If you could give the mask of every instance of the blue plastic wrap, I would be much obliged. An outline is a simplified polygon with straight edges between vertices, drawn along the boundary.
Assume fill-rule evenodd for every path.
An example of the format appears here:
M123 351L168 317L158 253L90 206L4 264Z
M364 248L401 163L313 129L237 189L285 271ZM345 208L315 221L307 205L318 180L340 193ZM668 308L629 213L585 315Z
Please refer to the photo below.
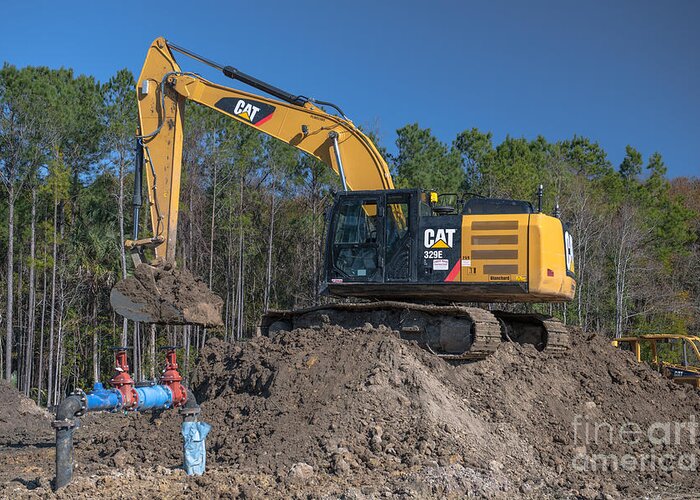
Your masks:
M184 467L188 475L202 475L206 467L206 448L205 443L206 437L212 428L209 424L202 422L183 422L181 429L184 441Z

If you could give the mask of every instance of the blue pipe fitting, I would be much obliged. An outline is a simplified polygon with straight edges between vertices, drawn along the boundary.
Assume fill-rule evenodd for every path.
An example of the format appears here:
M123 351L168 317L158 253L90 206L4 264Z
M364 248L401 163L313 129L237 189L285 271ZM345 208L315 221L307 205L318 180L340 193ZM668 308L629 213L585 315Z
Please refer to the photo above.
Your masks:
M154 386L136 387L136 391L138 394L138 404L135 410L138 411L143 411L157 409L166 409L172 407L173 395L169 387L162 385L152 385Z
M135 389L138 395L138 405L132 411L145 411L157 409L166 409L172 407L173 398L173 394L170 388L164 385L151 385L153 386L137 387ZM121 409L122 405L122 396L120 391L116 389L105 389L102 383L96 381L91 392L86 394L86 410L90 412L99 411L117 411Z
M105 389L102 383L96 381L93 388L86 396L87 398L87 411L114 411L119 409L122 404L122 395L117 389Z

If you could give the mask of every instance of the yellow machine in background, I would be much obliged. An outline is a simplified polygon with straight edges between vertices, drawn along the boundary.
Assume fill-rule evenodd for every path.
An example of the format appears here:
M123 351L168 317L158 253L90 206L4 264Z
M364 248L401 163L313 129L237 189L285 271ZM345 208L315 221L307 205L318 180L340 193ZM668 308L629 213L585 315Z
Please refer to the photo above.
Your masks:
M139 128L133 220L139 221L142 169L146 172L152 234L139 239L139 226L135 223L133 239L125 243L140 270L133 279L158 280L158 287L114 287L111 303L117 312L132 319L168 323L168 317L187 318L187 314L150 315L138 306L149 293L161 294L163 286L174 281L163 278L168 269L174 269L183 145L183 115L187 100L203 105L318 158L340 176L344 190L337 195L328 221L323 289L335 296L368 299L372 302L323 306L322 317L347 327L372 321L400 330L405 337L418 341L437 354L454 359L475 359L491 353L503 338L535 344L538 348L555 352L566 349L569 340L564 326L554 319L535 314L516 314L455 305L459 302L499 302L524 303L572 301L575 291L573 239L560 219L534 209L530 202L476 197L457 197L446 205L436 193L415 189L395 189L387 164L371 140L348 119L337 105L291 94L229 66L223 66L158 37L149 48L137 86ZM230 77L274 97L270 98L212 83L195 73L182 71L171 51L177 51L214 68ZM319 308L298 311L271 311L263 320L262 329L267 333L317 321ZM153 248L158 273L143 272L143 249ZM206 304L197 304L198 310L206 310ZM138 288L141 295L129 295Z
M617 338L612 341L613 346L634 352L638 362L644 361L678 384L689 384L700 389L700 337L680 334L645 334L643 335ZM672 357L674 361L669 361Z

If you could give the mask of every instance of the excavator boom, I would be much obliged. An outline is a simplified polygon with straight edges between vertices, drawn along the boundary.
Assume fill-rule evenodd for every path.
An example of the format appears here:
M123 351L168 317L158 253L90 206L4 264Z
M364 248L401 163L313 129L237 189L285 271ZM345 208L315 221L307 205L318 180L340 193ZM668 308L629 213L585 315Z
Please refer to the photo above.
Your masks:
M154 202L151 206L151 222L155 232L155 253L169 262L175 261L183 137L183 116L186 102L191 101L205 106L289 144L329 165L341 178L346 190L367 190L394 189L388 166L370 139L345 117L330 114L314 105L309 99L293 95L267 84L232 67L219 65L158 37L150 47L138 83L138 97L140 140L143 147L148 188ZM220 70L227 76L254 86L288 102L277 100L226 87L209 81L194 73L182 72L170 50L174 48ZM343 167L343 159L353 164L348 168Z
M134 276L119 283L112 291L111 302L117 312L132 320L159 323L191 323L209 326L220 324L221 300L186 271L175 271L176 248L182 161L184 111L188 101L203 105L295 147L329 165L340 177L345 190L386 190L394 187L388 166L372 141L349 120L336 105L291 94L247 74L231 66L223 66L167 41L159 37L150 45L137 85L139 126L134 205L134 236L124 244L131 253L137 271ZM242 82L275 97L274 99L231 88L208 81L195 73L182 71L173 55L173 49L219 70L226 76ZM142 169L145 170L152 234L140 239L138 225L140 205ZM141 262L144 248L152 248L156 258L148 264ZM183 290L196 290L185 300L175 286ZM316 104L335 108L340 115L330 114Z

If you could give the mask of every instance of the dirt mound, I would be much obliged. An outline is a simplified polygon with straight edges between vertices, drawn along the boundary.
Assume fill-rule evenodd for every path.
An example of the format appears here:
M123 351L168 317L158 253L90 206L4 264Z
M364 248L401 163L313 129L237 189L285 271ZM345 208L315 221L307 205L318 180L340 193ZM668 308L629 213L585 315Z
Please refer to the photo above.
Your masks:
M168 491L178 495L269 497L297 496L367 498L383 496L418 497L451 497L480 496L492 498L577 496L584 498L654 495L695 495L700 488L697 470L699 392L673 384L626 353L613 349L606 338L573 331L573 348L566 357L551 357L526 346L503 344L493 356L482 362L454 365L428 354L416 345L399 340L395 332L366 327L348 330L327 326L284 333L236 345L213 339L206 345L191 384L202 404L203 418L214 426L208 438L208 473L200 478L183 478L177 468L181 462L178 414L170 410L159 415L88 415L76 433L76 481L63 492L70 497L97 491L108 492L115 469L130 480L125 494L160 494L160 485L174 484ZM46 480L35 479L36 491L46 492ZM28 492L14 482L13 494Z
M51 434L51 429L50 425L53 418L47 411L36 405L34 401L26 397L10 384L5 381L0 381L0 430L0 446L11 446L19 443L34 442Z
M584 496L617 492L627 496L638 496L662 487L669 492L697 492L700 485L697 470L699 432L700 393L693 389L672 383L645 365L637 363L631 354L612 348L605 337L579 332L573 336L573 348L566 357L555 359L542 355L527 345L503 344L496 355L480 363L458 367L455 372L471 383L461 384L472 408L502 436L516 436L524 447L511 449L504 464L509 470L513 463L528 466L529 474L522 476L522 484L538 484L538 476L563 491L577 491Z
M214 427L209 443L215 462L283 476L294 463L305 463L322 472L357 479L377 471L405 480L421 471L431 470L443 479L452 475L454 484L419 493L444 494L447 490L468 494L472 480L456 480L482 475L483 488L504 492L531 491L635 494L666 482L670 489L700 486L693 467L698 440L696 416L700 408L700 399L694 390L673 384L645 366L637 364L630 354L614 350L605 338L575 332L572 352L559 359L516 344L504 344L495 355L482 362L453 366L386 332L368 327L349 331L330 326L281 334L273 339L260 338L243 346L232 346L213 340L206 348L193 384ZM668 455L665 467L653 462Z
M304 462L319 470L341 473L362 469L380 469L387 472L425 463L440 456L449 462L459 450L454 441L436 428L448 424L469 439L486 433L464 403L449 389L448 374L451 367L418 348L402 342L390 332L368 328L349 331L328 327L321 330L298 330L280 335L273 340L261 339L243 346L228 347L217 341L208 347L194 381L194 389L204 401L207 412L221 432L215 434L211 442L217 461L228 464L234 463L268 473L282 473L294 463ZM233 434L227 428L236 428Z
M112 290L110 298L112 306L119 314L135 321L164 324L198 324L209 327L222 326L223 300L209 289L204 282L187 271L174 268L167 264L156 266L141 264L135 268L134 275L118 282Z

